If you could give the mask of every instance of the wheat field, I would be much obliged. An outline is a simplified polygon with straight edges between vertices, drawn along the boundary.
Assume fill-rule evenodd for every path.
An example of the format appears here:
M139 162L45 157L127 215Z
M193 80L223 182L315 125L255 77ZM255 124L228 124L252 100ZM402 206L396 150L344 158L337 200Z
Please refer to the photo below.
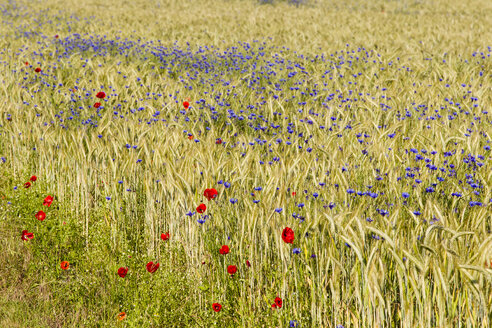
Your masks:
M490 327L492 320L492 2L484 0L416 1L381 0L283 1L230 0L42 1L13 0L0 2L0 75L2 96L0 116L0 327Z

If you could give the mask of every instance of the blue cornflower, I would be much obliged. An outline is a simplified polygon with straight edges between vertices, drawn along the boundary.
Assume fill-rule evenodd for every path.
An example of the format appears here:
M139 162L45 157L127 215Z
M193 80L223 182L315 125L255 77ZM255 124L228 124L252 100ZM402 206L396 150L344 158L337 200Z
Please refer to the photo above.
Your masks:
M191 217L192 216L196 213L194 212L189 211L186 215Z
M253 200L254 201L252 202L256 204L260 202L260 200Z
M353 189L349 188L348 190L347 188L347 193L350 194L356 193L355 192Z
M232 185L228 182L225 182L224 185L225 188L228 188Z
M289 323L289 327L292 328L298 327L298 324L296 320L290 320Z
M231 198L230 201L233 205L234 204L238 202L238 200L234 198Z
M301 252L300 249L301 248L294 248L293 251L294 254L299 254Z
M277 208L274 210L278 213L280 213L282 210L282 208Z
M106 198L108 201L112 199L110 198L112 197L108 196Z
M304 207L304 203L299 203L297 206L300 208Z
M403 198L409 198L409 193L405 192L403 192L402 195Z

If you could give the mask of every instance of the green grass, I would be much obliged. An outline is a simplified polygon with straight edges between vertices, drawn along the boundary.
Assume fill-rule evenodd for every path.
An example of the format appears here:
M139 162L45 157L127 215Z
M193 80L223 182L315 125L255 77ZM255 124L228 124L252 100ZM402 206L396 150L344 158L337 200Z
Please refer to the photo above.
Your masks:
M288 327L292 319L302 327L485 327L492 322L492 277L491 152L484 149L491 141L492 65L492 25L487 14L492 8L490 1L312 1L298 7L281 0L268 5L253 1L52 1L14 1L2 4L0 35L0 82L4 95L0 109L0 177L0 327ZM431 160L438 168L453 164L457 177L426 169L424 161L415 161L409 148L436 150ZM211 217L203 224L185 214L204 202ZM261 74L271 61L283 59L294 68L280 71L276 65L270 81ZM248 45L258 58L256 69L250 62L224 55L224 50L247 54ZM252 130L246 117L253 112L269 121L255 120L253 124L281 126L264 132ZM284 243L280 234L287 225L295 231L294 245ZM220 102L227 102L237 115L244 109L243 122L229 117ZM349 195L345 190L366 191L369 184L379 197ZM481 184L479 197L465 183L468 174ZM417 167L420 185L405 177L407 167ZM468 154L483 156L482 167L463 162ZM217 188L219 197L209 202L203 197L205 188ZM150 275L144 266L150 261L161 263L156 273ZM166 65L147 49L177 54L165 57ZM345 102L353 88L362 93L358 102ZM166 123L145 124L157 110ZM191 105L185 122L181 103L189 97ZM33 217L38 210L45 210L47 218L42 223ZM21 231L34 232L34 240L21 241ZM283 308L271 310L276 295L283 299ZM41 205L47 194L56 198L50 208ZM94 97L102 85L108 97L101 101ZM26 190L23 185L34 173L39 178ZM231 279L226 266L237 265L239 271ZM99 118L92 106L97 100L103 104ZM118 267L130 268L124 279L117 275ZM287 80L278 93L269 81L279 82ZM222 245L229 245L231 252L222 256L218 251ZM429 108L425 119L417 120L423 110L420 104ZM483 201L483 206L469 206L470 199ZM159 235L169 230L171 238L164 242ZM211 309L216 301L224 307L217 313ZM68 271L60 268L62 260L71 263ZM371 135L359 144L357 133ZM230 189L216 183L220 180L232 183ZM304 221L292 218L293 211L305 217ZM401 120L408 108L414 117ZM69 121L70 107L79 115ZM90 118L99 126L80 124ZM63 117L65 128L60 127L56 115ZM248 146L257 138L267 143ZM437 182L433 194L424 190ZM123 321L116 318L120 311L127 315ZM453 121L446 118L453 112L459 113ZM463 198L453 197L451 192L462 192ZM204 63L216 63L208 72ZM248 87L260 75L254 90ZM286 133L289 121L295 133ZM447 157L444 152L455 150L457 154ZM403 204L402 192L411 194ZM39 66L45 75L32 72ZM438 112L443 118L428 119ZM221 137L227 144L214 144ZM312 126L298 120L313 120ZM277 155L279 163L268 164ZM381 101L392 108L381 109ZM287 75L298 70L295 79ZM285 145L289 135L293 145Z

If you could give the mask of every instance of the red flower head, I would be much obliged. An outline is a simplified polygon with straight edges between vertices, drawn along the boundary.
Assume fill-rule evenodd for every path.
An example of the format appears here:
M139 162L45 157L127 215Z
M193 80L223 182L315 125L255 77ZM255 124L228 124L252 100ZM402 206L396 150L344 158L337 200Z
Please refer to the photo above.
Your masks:
M285 243L293 243L295 236L294 237L294 232L291 228L287 227L283 230L282 234L282 238Z
M38 211L35 216L35 218L39 220L40 221L41 221L45 220L46 216L46 214L42 211Z
M272 309L276 309L277 307L278 306L274 303L271 305Z
M237 267L234 265L229 265L227 269L227 270L229 274L234 275L237 271Z
M197 207L196 211L197 209L197 212L201 214L205 212L206 208L206 205L205 204L201 204Z
M30 187L31 185L31 183L30 182L26 182L24 185L24 186L26 189Z
M126 317L126 313L124 312L120 312L117 316L118 320L121 321L125 319Z
M36 74L37 73L41 72L41 67L40 69L39 67L35 69Z
M217 190L213 188L209 189L206 189L204 192L204 197L206 197L208 201L215 198L218 194Z
M296 196L296 192L292 192L292 196Z
M155 263L155 264L151 261L152 262L148 262L146 266L148 272L152 273L156 272L156 271L159 267L160 264L159 263Z
M193 135L189 135L188 138L189 140L193 140L194 136L193 138Z
M31 182L35 182L37 179L37 178L34 174L30 179Z
M98 108L102 105L101 104L100 102L95 102L97 103L94 103L93 107L97 109Z
M59 35L55 35L55 38L58 39L59 37Z
M60 265L61 269L63 270L67 270L69 267L69 262L67 261L62 261Z
M216 144L222 144L222 139L221 138L217 138L216 140Z
M222 305L218 303L214 303L213 302L212 307L215 312L219 312L221 310L222 306Z
M29 233L28 230L23 230L22 233L22 240L27 241L29 239L33 239L34 237L33 233Z
M283 303L281 298L280 297L276 297L274 301L276 306L279 308L283 307L282 306L282 302Z
M126 267L120 267L118 270L118 275L122 278L124 278L127 274L129 269Z
M246 263L247 267L250 267L251 265L249 261L250 260L246 260Z
M51 205L53 201L53 197L50 195L49 195L44 199L43 204L43 206L51 207L49 206Z
M27 66L30 64L26 61L25 64Z
M107 96L106 95L105 93L101 91L102 92L98 92L96 95L97 98L103 99Z
M228 254L230 250L228 246L226 245L224 245L220 248L219 253L222 254Z
M183 103L183 107L186 109L188 109L190 104L189 103L188 101L184 101Z
M170 237L170 236L169 232L165 233L162 233L161 235L161 239L165 241L169 239Z

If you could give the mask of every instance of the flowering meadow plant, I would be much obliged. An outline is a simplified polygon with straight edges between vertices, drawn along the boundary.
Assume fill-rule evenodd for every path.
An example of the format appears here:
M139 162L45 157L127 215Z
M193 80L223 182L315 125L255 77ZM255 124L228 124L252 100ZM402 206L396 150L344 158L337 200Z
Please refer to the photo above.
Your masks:
M5 94L0 110L0 244L0 326L114 327L418 327L490 327L492 260L491 89L492 23L486 14L492 7L486 0L406 3L401 1L226 1L131 1L125 4L110 0L99 3L13 0L0 3L0 50L1 84Z

